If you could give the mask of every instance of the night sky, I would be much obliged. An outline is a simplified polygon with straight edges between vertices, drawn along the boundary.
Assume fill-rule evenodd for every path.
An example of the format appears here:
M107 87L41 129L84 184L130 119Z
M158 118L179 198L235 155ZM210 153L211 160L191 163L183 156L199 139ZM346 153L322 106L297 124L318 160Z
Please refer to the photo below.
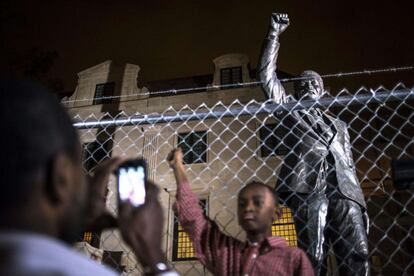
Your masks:
M230 53L243 53L249 56L252 69L256 66L262 40L266 32L271 12L287 12L292 23L282 36L278 63L280 70L296 75L305 69L313 69L321 74L414 65L414 26L412 1L334 1L330 0L310 1L235 1L231 0L189 1L131 0L119 1L99 0L65 1L61 0L41 1L1 0L1 73L25 71L38 56L48 56L49 60L37 74L42 81L59 80L63 91L73 91L76 85L77 72L109 59L120 63L127 62L137 64L141 67L140 82L207 74L213 73L212 59L220 55ZM383 84L389 87L401 80L411 87L414 82L414 70L403 73L393 73L338 79L326 79L325 84L335 90L345 87L354 89L363 85L373 87Z

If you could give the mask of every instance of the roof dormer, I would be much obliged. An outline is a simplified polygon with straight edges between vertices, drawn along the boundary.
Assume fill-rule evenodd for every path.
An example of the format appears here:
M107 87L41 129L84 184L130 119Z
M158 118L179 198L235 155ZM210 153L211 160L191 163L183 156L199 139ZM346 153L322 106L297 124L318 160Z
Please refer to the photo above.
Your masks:
M235 84L250 82L250 78L248 66L249 66L249 59L247 55L241 54L227 54L216 58L213 61L215 68L214 76L212 85L215 86L222 85L222 89L235 87Z

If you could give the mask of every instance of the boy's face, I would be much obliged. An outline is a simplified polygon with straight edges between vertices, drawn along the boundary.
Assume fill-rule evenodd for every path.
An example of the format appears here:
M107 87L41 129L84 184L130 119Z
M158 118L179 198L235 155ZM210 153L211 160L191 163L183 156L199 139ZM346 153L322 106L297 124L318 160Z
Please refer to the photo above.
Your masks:
M265 187L258 185L252 185L248 186L241 191L238 197L238 218L240 226L248 233L265 233L270 227L274 219L276 219L276 209L275 202L273 196L269 190Z

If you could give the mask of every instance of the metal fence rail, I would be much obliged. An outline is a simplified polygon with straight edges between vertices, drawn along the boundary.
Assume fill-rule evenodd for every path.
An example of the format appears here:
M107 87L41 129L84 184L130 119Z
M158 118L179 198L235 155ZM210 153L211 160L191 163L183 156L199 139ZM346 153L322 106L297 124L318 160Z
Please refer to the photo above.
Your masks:
M178 109L170 108L154 114L129 114L122 112L95 114L85 117L74 114L74 126L78 128L85 148L84 165L88 171L106 157L113 155L142 156L148 160L150 176L162 188L161 200L165 211L164 248L172 267L184 275L208 275L207 271L196 260L190 243L177 222L171 208L175 198L175 181L165 159L168 152L177 145L184 149L187 172L194 190L204 202L206 214L215 220L224 232L237 238L244 239L244 235L236 220L236 200L238 191L249 181L258 180L274 188L287 154L292 151L292 146L287 140L292 128L283 122L283 118L295 111L321 108L326 113L346 123L351 139L351 145L357 176L364 194L370 220L369 227L369 257L372 275L414 274L414 199L413 190L395 190L391 176L390 164L393 159L414 159L414 90L400 85L392 90L368 91L364 89L352 94L345 90L334 97L327 97L317 101L305 101L280 105L270 101L262 102L253 101L246 103L236 101L228 105L219 102L213 106L201 105L195 108L185 107ZM121 273L140 276L140 269L130 251L122 242L117 231L107 231L102 233L88 233L87 245L79 246L91 256L117 268ZM108 207L116 213L116 186L112 178L107 199ZM332 252L327 261L328 275L338 275L336 258ZM274 227L291 227L293 222L290 216L285 222L275 222ZM295 228L286 238L291 240L301 229ZM287 216L294 214L286 207Z
M300 102L283 104L277 104L271 101L260 103L252 101L251 103L243 104L236 101L230 106L225 106L220 103L213 107L201 107L190 111L184 110L179 112L167 110L161 114L148 114L128 116L118 116L108 119L109 114L98 120L95 118L84 121L80 118L75 118L74 126L79 129L113 126L124 126L144 124L152 124L196 120L216 119L222 117L234 117L243 115L262 114L291 110L305 109L312 107L321 107L330 108L343 105L359 105L373 103L382 103L394 101L402 101L414 98L414 90L402 87L389 91L380 91L355 95L345 95L334 97L325 97L317 101L313 100L305 100ZM346 94L346 89L340 94Z

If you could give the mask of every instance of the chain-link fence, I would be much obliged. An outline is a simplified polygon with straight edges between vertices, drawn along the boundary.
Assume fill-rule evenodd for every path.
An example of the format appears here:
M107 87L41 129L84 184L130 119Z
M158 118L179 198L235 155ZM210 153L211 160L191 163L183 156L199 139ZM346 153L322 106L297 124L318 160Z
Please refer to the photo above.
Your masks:
M307 153L299 153L297 143L303 143L306 139L298 134L300 116L294 120L285 119L317 110L326 128L331 130L331 136L326 138L317 129L320 125L310 119L306 122L310 127L303 135L310 135L313 130L324 141L325 149L329 149L342 132L349 132L353 163L357 177L365 199L369 221L369 261L372 275L403 275L414 274L414 240L413 236L414 206L413 190L396 190L392 182L390 164L393 159L414 159L414 90L400 85L391 91L383 89L372 91L363 89L353 94L344 90L335 97L326 97L316 102L310 100L279 105L270 101L262 102L253 101L247 102L235 101L229 104L220 102L213 105L185 106L181 108L172 107L160 112L143 114L119 112L120 107L109 109L106 114L71 109L85 149L84 164L87 171L107 156L124 155L131 157L142 156L147 160L149 175L162 189L160 197L165 211L164 249L172 267L183 275L205 275L209 272L197 262L191 243L176 219L172 210L176 189L175 180L165 160L168 153L176 146L182 146L188 175L194 191L199 197L206 214L215 221L225 233L242 240L246 237L237 222L237 194L246 183L253 180L260 181L272 187L285 184L296 185L285 180L280 181L283 167L295 173L295 164L289 164L289 155L302 154L298 160L306 159L306 154L318 151L318 147L308 146ZM132 253L122 242L117 231L107 231L102 233L85 233L85 243L78 246L94 258L109 265L126 274L140 274L140 268L136 263ZM296 246L302 225L294 224L295 210L284 202L282 218L273 224L273 234L285 237L291 246ZM339 264L333 250L325 261L329 275L337 275ZM116 185L112 179L106 200L110 209L116 212ZM333 160L332 170L343 172L347 170L336 165ZM340 120L347 126L341 130L336 124ZM310 170L319 170L321 164L315 164ZM308 181L305 175L297 181ZM340 140L340 144L345 145L346 141ZM188 94L188 98L198 94ZM138 112L141 105L136 104ZM339 186L340 178L335 183Z

